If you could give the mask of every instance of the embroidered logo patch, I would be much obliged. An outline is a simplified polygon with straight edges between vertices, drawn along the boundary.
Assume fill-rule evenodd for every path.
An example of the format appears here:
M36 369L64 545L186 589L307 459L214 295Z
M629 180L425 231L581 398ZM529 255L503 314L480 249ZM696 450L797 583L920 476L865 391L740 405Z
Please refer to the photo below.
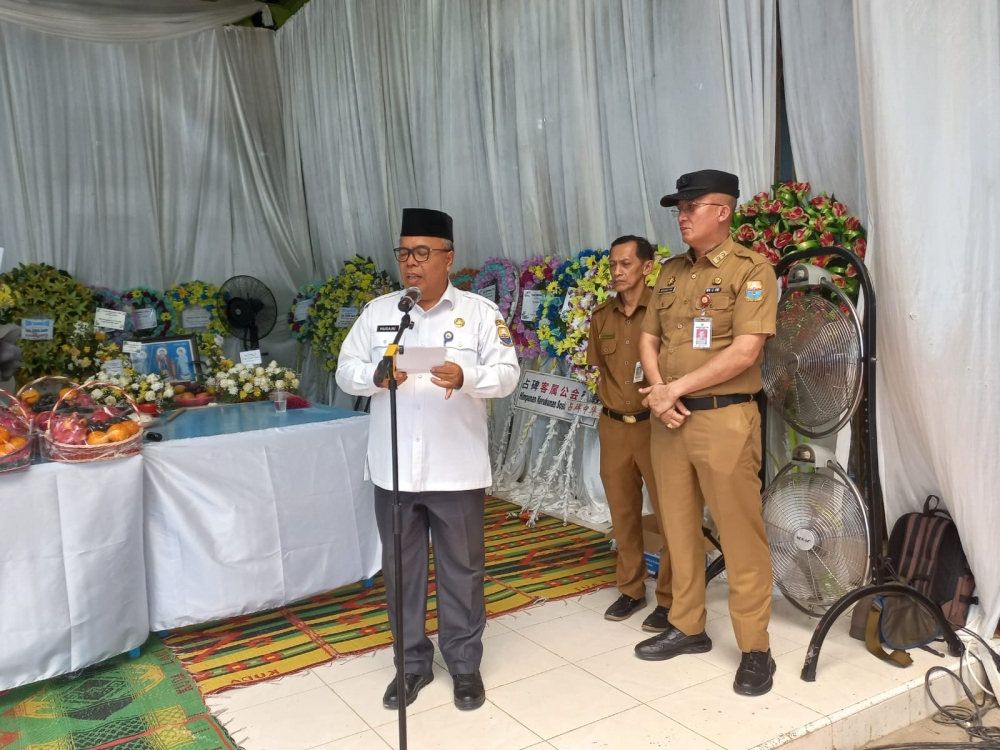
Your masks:
M763 296L763 286L761 281L753 280L746 283L746 298L751 301L760 301Z
M511 347L514 345L508 327L504 324L497 325L497 334L500 341L504 346Z
M393 325L381 325L377 326L377 332L397 332L399 328L398 324Z

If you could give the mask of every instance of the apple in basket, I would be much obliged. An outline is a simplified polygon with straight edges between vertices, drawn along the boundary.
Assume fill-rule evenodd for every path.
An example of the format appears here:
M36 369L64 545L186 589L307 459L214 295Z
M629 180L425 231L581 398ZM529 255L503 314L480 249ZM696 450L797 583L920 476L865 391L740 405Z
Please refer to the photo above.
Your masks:
M52 417L52 411L46 411L36 415L35 423L38 430L43 431L47 430L50 421Z
M60 444L71 445L81 445L85 443L87 434L86 420L81 424L80 420L73 417L59 418L56 423L52 428L52 435L54 440Z

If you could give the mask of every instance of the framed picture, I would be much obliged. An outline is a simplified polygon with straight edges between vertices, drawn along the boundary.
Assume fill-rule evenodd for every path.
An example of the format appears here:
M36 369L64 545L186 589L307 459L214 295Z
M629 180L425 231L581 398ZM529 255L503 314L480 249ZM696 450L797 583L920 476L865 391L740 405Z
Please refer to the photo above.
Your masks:
M142 350L131 355L133 367L138 374L158 374L170 381L195 381L200 371L199 354L195 335L139 340Z

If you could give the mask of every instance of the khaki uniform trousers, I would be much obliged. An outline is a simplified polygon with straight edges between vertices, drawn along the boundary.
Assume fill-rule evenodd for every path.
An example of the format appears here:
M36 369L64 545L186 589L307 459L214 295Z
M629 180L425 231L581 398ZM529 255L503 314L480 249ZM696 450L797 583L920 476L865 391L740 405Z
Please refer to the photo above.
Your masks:
M693 411L680 428L668 429L660 419L652 419L651 448L671 558L673 602L669 617L670 623L689 636L705 630L705 556L702 530L703 508L706 503L719 529L730 590L729 610L738 646L742 652L769 650L768 628L772 595L772 570L768 543L762 517L759 472L761 463L760 414L756 403L752 401L711 410Z
M672 604L670 556L667 551L663 517L661 517L650 449L650 420L628 425L601 414L598 424L600 447L600 473L610 509L618 554L616 569L616 583L620 592L635 599L644 597L646 592L644 581L648 574L643 552L642 507L643 503L642 486L645 479L664 542L657 579L656 592L657 605L669 608Z

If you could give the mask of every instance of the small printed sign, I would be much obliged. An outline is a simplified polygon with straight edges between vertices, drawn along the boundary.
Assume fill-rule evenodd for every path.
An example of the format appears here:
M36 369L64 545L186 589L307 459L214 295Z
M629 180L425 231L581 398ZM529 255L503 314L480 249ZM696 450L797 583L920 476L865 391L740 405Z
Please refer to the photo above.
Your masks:
M524 322L532 322L537 320L539 315L539 311L544 295L543 290L525 290L523 294L521 310L521 320Z
M253 350L243 351L240 354L241 363L247 365L253 365L262 363L261 351L258 348Z
M601 405L579 381L536 371L527 370L523 373L514 401L515 408L533 412L565 421L573 421L579 417L582 425L595 428L600 413Z
M110 330L124 330L126 317L126 312L103 308L97 308L95 313L94 324L95 327Z
M133 327L137 330L146 330L156 327L157 323L157 318L155 309L151 308L145 308L133 311Z
M137 341L124 341L122 347L123 353L130 354L136 354L141 353L142 349L141 343Z
M50 319L22 319L21 324L21 340L51 340L54 336L54 320Z
M497 283L492 283L486 286L485 286L478 291L478 294L488 299L498 305L497 295L498 293Z
M306 320L315 298L310 297L299 301L294 308L293 317L293 322L300 322Z
M114 375L121 375L123 372L123 362L119 359L112 359L114 360L109 360L102 365L102 369L109 374Z
M352 325L359 315L357 307L344 307L339 310L335 325L337 327L348 327Z
M208 327L211 322L211 315L208 309L197 306L190 306L183 310L181 316L183 328L190 330L202 330Z

